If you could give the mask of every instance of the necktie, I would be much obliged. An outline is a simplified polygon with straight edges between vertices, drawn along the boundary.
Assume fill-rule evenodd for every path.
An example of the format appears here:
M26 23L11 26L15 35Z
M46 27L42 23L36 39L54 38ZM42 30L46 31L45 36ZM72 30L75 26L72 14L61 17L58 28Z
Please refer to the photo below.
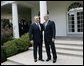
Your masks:
M37 25L41 31L41 29L40 24L37 24Z
M45 28L46 30L47 23L46 21L45 24Z

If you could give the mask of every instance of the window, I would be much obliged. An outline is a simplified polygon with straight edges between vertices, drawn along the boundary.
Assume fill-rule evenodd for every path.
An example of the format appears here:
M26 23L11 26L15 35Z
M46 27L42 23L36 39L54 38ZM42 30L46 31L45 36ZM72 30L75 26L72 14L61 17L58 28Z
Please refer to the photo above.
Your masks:
M68 32L71 33L78 33L83 32L83 5L77 2L73 3L69 6L68 11Z

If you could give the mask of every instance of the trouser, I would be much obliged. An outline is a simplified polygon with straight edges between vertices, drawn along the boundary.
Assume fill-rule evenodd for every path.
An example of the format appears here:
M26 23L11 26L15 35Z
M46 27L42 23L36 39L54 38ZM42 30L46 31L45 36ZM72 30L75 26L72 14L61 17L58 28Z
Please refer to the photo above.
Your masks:
M34 42L33 49L33 53L34 59L37 59L37 52L38 50L39 58L40 59L42 59L42 43Z
M45 46L48 59L51 59L50 48L51 48L53 56L53 60L54 58L56 61L57 56L55 46L54 42L45 40Z

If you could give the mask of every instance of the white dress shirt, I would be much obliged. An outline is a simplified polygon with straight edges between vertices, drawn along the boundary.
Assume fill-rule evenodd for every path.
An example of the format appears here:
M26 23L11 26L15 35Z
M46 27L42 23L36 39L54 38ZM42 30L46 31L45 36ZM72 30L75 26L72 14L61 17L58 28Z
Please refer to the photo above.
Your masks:
M46 23L45 21L45 29L47 25L49 20L48 19Z
M40 23L36 23L35 21L35 23L39 28L41 32L41 28Z

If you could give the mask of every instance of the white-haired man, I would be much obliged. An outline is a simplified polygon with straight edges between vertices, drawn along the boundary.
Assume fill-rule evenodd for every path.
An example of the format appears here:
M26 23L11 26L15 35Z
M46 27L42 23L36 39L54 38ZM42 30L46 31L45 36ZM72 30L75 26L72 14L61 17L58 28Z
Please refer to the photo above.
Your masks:
M39 23L40 19L39 21L39 16L35 16L34 19L35 22L30 25L29 34L30 43L33 45L33 49L34 61L37 62L37 48L39 49L38 53L39 51L39 60L44 61L42 58L42 47L43 37L42 33L43 29L43 25Z

